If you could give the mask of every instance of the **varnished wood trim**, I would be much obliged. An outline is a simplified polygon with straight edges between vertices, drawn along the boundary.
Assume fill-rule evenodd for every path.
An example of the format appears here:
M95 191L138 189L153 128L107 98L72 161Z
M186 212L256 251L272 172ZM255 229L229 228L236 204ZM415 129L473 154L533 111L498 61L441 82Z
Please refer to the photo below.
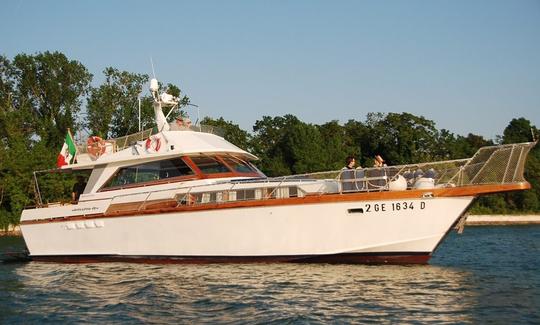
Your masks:
M189 156L182 156L181 158L187 166L191 168L194 173L193 175L189 175L167 178L159 180L136 183L128 184L122 186L108 187L104 186L109 183L112 178L116 176L118 170L110 176L104 184L98 191L99 192L117 191L118 190L135 188L146 187L165 184L182 182L191 180L202 179L224 178L247 177L257 178L262 176L255 172L249 173L240 173L231 168L228 164L226 164L220 156L214 156L209 158L218 160L220 163L225 165L230 171L225 173L205 174L202 172ZM119 168L125 168L125 166Z
M186 156L184 160L188 166L195 170L198 176L199 175L201 179L227 178L244 177L260 177L259 173L252 172L254 173L241 173L237 172L222 160L220 156L208 156L208 157L216 160L225 166L230 172L219 173L207 174L203 173L193 161L190 157Z
M105 213L105 215L123 212L130 212L144 210L150 210L176 207L178 203L174 200L170 199L161 199L159 200L151 200L144 202L134 202L120 203L114 204L109 207Z
M278 198L243 201L233 201L192 205L188 204L178 206L175 200L148 201L140 210L141 202L126 203L111 205L105 214L85 215L83 219L123 217L180 212L186 212L205 211L221 209L241 208L264 207L309 204L320 204L329 203L382 200L419 199L424 198L477 196L485 194L530 189L530 184L526 182L513 184L495 185L481 185L418 190L367 192L360 192L341 194L309 195L304 197ZM38 220L29 220L21 222L22 225L56 222L71 221L80 216L70 216L72 217L42 219ZM131 210L127 209L132 206Z
M102 192L115 191L125 189L145 187L172 183L176 183L183 182L202 178L195 175L183 176L173 177L160 180L150 181L138 183L128 184L123 186L119 186L107 188L101 188L98 192Z
M198 167L192 160L189 156L183 156L182 158L185 163L195 172L198 177L202 179L206 177L204 175L202 172Z
M165 184L172 183L176 183L191 180L200 179L204 178L201 172L193 163L187 156L181 156L180 158L191 168L194 173L193 175L180 176L162 179L162 180L151 181L136 183L128 184L123 186L107 187L106 189L105 185L109 183L111 179L117 175L119 169L124 168L130 166L123 166L118 168L107 180L100 188L97 192L103 192L134 188L145 187ZM163 160L173 159L169 157L169 158Z
M236 178L245 177L260 178L260 175L256 173L245 173L233 172L230 172L226 173L205 174L205 178L211 179L216 178Z
M513 191L526 190L530 189L531 187L530 183L526 182L520 182L522 183L502 184L497 184L475 185L435 189L436 196L446 197L465 196L473 196L496 193Z

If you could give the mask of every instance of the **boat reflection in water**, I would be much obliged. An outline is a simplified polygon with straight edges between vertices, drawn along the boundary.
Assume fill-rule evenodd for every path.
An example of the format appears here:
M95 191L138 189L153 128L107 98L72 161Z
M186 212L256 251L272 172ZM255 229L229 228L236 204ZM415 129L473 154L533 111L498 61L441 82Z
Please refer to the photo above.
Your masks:
M264 323L290 321L326 322L339 320L345 322L363 321L440 322L469 322L469 307L475 304L475 298L467 283L468 272L435 266L373 266L309 264L272 264L148 265L118 263L61 265L45 263L29 263L15 272L26 279L25 286L20 290L33 292L29 301L18 301L33 306L28 312L36 318L53 313L55 318L86 322L107 321L118 321L171 322L175 321L222 322L250 320Z

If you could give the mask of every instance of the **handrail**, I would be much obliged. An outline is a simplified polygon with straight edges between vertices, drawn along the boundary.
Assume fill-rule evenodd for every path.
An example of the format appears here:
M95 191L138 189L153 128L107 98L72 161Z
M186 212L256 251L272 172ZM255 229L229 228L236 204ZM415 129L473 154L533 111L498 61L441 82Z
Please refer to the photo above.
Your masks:
M113 152L117 152L126 148L133 144L133 142L142 141L148 138L152 135L156 133L157 129L153 128L149 128L135 133L120 137L104 140L108 143L111 143L113 147ZM175 122L169 123L171 130L184 131L191 131L203 133L207 133L217 135L223 137L225 132L221 128L209 125L204 125L184 127L178 127ZM85 143L78 143L77 146L77 154L83 154L87 152L87 147Z
M189 195L210 194L220 192L229 194L234 191L269 190L273 190L265 196L272 198L276 197L279 189L295 187L297 192L303 191L302 195L311 194L320 194L380 191L388 190L390 183L397 180L400 176L406 179L408 188L412 188L420 178L432 178L434 184L453 186L488 184L505 184L525 181L523 177L523 170L527 153L537 143L523 143L516 144L486 147L480 149L472 158L414 164L409 164L379 168L363 168L363 177L357 177L357 172L353 173L354 177L347 178L343 177L345 170L340 170L292 175L270 178L261 178L237 180L219 180L211 183L165 188L125 194L117 194L110 198L111 205L116 199L137 195L146 195L145 199L137 208L142 209L153 194L171 192L170 198L175 198L178 194ZM343 190L343 184L350 183L357 184L362 182L367 185L351 190ZM301 187L320 182L318 189L307 192ZM513 173L512 182L506 182L506 175ZM382 172L382 176L369 176L373 171ZM224 187L218 190L207 188L220 185ZM103 199L85 200L79 202L91 202ZM519 148L519 156L515 156Z

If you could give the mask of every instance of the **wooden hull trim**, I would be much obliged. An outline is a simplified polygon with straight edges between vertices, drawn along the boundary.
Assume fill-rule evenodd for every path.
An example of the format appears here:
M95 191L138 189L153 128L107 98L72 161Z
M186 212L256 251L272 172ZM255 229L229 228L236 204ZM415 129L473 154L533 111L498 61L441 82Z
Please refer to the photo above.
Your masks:
M239 264L258 263L310 263L333 264L400 264L404 265L411 264L427 264L431 256L429 252L382 252L378 253L348 253L325 255L274 256L133 256L111 255L75 255L53 256L30 256L31 260L40 262L63 263L93 263L116 262L131 263L154 264L214 264L235 263Z
M126 203L110 205L106 213L79 215L57 218L53 216L45 219L21 221L21 225L41 224L46 223L87 220L101 218L129 217L152 214L163 214L181 212L189 212L239 208L264 207L311 204L319 204L345 202L383 200L399 200L424 198L428 199L440 197L455 197L476 196L484 194L513 191L530 189L531 185L527 182L521 183L498 185L485 185L419 190L371 192L361 192L338 194L310 195L303 197L241 201L233 201L217 203L211 203L196 205L185 205L177 206L176 200L164 200L157 202L150 201L145 204L143 209L139 209L141 202Z

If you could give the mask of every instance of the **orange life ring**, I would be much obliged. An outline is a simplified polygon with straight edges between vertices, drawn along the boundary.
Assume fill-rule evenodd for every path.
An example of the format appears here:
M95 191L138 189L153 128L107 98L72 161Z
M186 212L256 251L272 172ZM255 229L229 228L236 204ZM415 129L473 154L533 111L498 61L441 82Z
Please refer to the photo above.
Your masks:
M149 153L157 153L159 150L161 146L161 139L158 137L156 136L152 136L147 139L145 144L146 150Z
M104 140L98 136L90 136L87 141L87 151L90 156L94 159L98 158L104 153L106 148L106 144Z

